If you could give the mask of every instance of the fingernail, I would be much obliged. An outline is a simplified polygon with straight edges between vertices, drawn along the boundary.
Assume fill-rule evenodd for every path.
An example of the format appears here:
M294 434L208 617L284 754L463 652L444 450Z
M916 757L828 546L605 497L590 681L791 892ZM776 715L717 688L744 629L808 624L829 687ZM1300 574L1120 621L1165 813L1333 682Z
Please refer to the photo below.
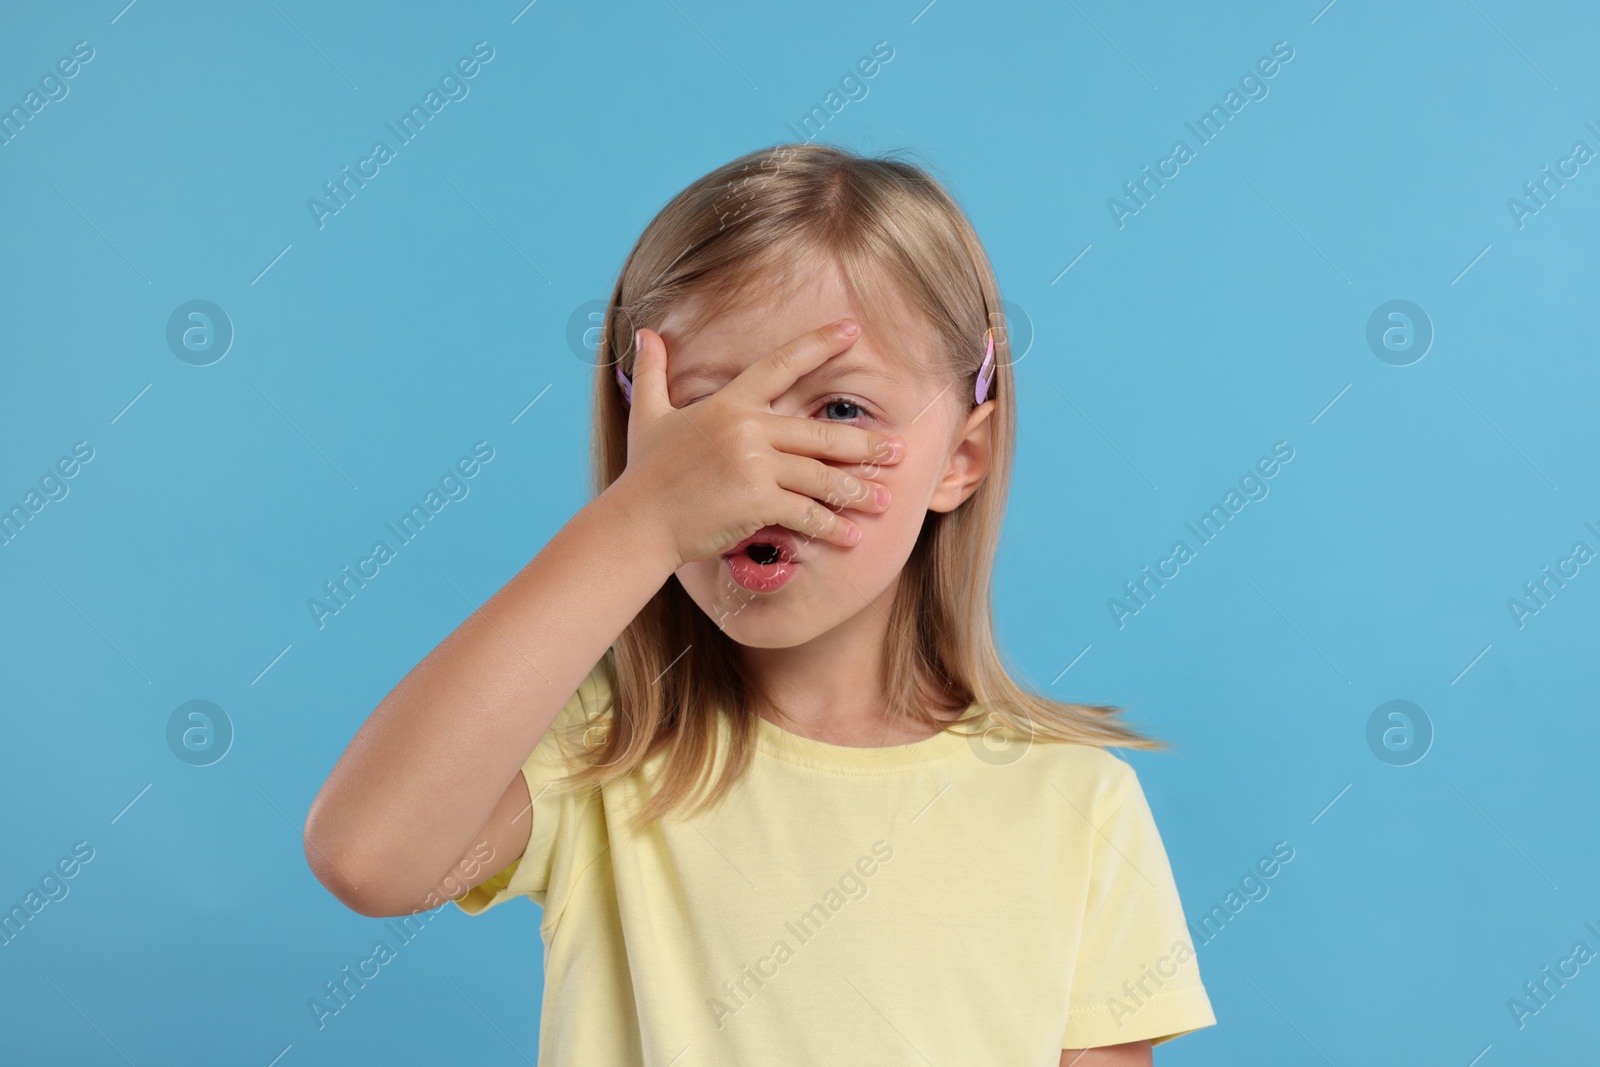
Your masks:
M641 334L641 330L636 330L633 338L635 354L642 348Z
M857 324L852 320L847 320L840 325L840 331L843 336L851 336L857 333L859 328Z
M847 533L847 539L851 544L858 542L861 536L861 529L853 525Z
M883 507L888 505L890 497L889 491L886 486L879 485L875 487L875 500L878 506Z

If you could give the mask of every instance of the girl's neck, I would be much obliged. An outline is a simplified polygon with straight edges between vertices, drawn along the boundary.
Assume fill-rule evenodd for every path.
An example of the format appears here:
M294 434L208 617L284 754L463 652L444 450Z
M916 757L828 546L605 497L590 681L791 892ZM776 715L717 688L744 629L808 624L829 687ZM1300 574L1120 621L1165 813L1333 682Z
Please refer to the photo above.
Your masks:
M902 715L892 714L880 667L875 658L871 665L857 663L851 671L844 663L800 664L803 670L763 672L766 690L787 714L780 713L769 701L758 701L758 714L783 730L826 743L851 747L886 747L925 739L936 733L936 728ZM952 722L963 713L930 706L927 710L938 719Z
M825 743L854 747L882 747L907 743L931 737L935 729L903 716L891 716L883 657L890 614L899 577L854 616L802 644L778 648L743 647L742 652L747 670L756 676L759 689L788 713L785 717L767 702L758 702L761 716L784 730ZM954 718L960 714L935 712L940 718Z

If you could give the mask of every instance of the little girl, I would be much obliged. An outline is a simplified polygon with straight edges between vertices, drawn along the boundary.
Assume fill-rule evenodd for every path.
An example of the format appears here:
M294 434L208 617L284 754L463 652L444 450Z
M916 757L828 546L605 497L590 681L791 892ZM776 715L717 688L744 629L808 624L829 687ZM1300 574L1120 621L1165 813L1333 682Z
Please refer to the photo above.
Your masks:
M656 215L625 262L605 315L595 384L595 495L523 569L403 678L360 729L312 805L305 832L313 872L346 905L367 916L405 915L453 901L469 915L522 895L541 905L545 976L538 1061L548 1067L893 1064L1032 1067L1150 1064L1152 1045L1215 1023L1165 852L1135 772L1105 747L1165 748L1120 721L1117 708L1056 702L1015 683L996 644L988 596L1016 440L1017 397L997 282L974 229L950 196L919 167L810 143L754 151L693 182Z

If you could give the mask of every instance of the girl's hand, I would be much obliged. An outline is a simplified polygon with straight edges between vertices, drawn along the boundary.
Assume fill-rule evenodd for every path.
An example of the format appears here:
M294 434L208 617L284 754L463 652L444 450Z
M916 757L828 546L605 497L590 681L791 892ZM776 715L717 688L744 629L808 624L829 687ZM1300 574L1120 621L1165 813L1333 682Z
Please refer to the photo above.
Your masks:
M846 547L859 540L860 528L831 509L847 507L874 514L887 508L887 488L821 461L867 464L868 475L879 465L898 461L904 449L903 438L846 424L775 414L769 406L801 377L852 345L860 331L848 318L802 335L756 362L715 393L682 408L672 407L667 388L667 355L663 339L652 330L640 329L628 425L628 462L617 483L661 532L674 568L719 554L767 525L778 525Z

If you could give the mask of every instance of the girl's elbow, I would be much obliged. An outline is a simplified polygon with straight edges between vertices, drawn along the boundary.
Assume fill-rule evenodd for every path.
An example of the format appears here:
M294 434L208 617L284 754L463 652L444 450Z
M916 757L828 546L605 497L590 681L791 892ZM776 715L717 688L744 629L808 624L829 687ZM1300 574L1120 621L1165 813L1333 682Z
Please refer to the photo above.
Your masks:
M303 834L303 849L309 868L314 876L335 898L357 913L371 917L385 917L409 913L411 909L409 900L401 900L394 890L396 881L379 871L362 850L350 844L351 837L328 812L320 794L308 813Z

